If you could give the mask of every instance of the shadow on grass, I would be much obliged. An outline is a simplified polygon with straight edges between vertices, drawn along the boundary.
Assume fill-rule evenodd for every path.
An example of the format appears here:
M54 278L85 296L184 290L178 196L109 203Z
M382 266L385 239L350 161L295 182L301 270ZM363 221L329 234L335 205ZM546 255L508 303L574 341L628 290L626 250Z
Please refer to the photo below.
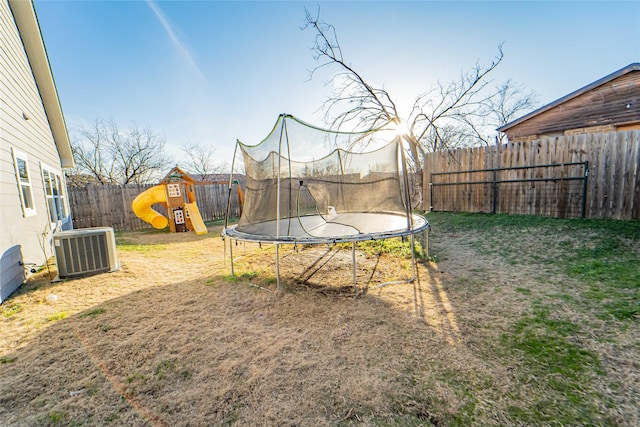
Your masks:
M257 279L268 288L275 285L266 277L242 273L234 283L218 273L198 279L150 287L106 301L49 323L22 348L2 356L0 369L0 424L49 425L185 425L264 424L319 425L360 423L418 425L451 417L456 405L447 399L448 385L424 374L441 365L439 350L449 346L432 327L407 314L383 298L367 294L359 298L341 298L316 292L294 280L284 286L289 290L279 295L251 286ZM112 281L107 274L100 276L103 285ZM44 287L66 286L64 282ZM76 279L73 284L80 285L83 279Z

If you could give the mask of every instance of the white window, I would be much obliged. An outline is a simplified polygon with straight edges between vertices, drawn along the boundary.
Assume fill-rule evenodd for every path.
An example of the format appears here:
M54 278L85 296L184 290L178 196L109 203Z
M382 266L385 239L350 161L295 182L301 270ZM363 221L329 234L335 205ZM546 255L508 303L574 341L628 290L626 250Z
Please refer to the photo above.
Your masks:
M174 215L175 223L178 224L184 224L185 222L184 214L182 209L178 208L173 211Z
M17 150L13 149L12 151L16 176L19 189L21 205L24 217L32 216L37 214L34 201L27 155Z
M67 215L67 210L65 205L64 188L60 174L45 166L42 166L42 170L44 189L47 202L49 217L51 223L55 223L58 221L62 221Z
M180 184L168 184L168 191L169 197L173 198L174 197L179 197L181 193L180 192Z

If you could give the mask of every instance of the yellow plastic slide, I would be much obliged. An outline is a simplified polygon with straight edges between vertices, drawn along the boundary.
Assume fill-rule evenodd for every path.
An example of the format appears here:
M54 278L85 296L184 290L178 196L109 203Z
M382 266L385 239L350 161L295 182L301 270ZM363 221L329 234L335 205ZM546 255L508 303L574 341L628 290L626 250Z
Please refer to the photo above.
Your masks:
M168 224L168 219L164 216L151 208L152 205L156 203L166 203L167 199L166 193L164 185L157 185L139 194L132 202L132 209L137 217L150 224L157 229L164 229Z
M207 234L208 231L203 221L200 213L195 202L185 204L185 209L188 213L192 225L196 234L199 235Z

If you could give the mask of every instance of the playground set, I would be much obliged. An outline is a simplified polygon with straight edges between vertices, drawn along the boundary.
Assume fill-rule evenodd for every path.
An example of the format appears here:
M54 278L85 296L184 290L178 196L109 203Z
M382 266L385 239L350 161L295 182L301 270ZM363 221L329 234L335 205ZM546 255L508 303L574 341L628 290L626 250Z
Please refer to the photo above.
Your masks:
M171 232L180 232L193 231L199 235L207 234L208 230L203 221L196 202L195 185L210 184L214 182L196 181L176 165L160 182L160 184L150 188L137 196L132 203L132 209L137 216L157 229L164 229L168 224ZM150 207L158 202L166 207L168 218Z

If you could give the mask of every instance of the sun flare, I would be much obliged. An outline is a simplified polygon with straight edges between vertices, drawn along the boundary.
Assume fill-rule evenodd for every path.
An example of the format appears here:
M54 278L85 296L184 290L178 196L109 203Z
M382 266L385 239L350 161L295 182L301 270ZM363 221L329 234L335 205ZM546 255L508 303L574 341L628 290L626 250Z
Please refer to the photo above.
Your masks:
M409 129L405 122L401 121L400 121L396 124L395 131L396 135L401 137L406 135L409 134Z

